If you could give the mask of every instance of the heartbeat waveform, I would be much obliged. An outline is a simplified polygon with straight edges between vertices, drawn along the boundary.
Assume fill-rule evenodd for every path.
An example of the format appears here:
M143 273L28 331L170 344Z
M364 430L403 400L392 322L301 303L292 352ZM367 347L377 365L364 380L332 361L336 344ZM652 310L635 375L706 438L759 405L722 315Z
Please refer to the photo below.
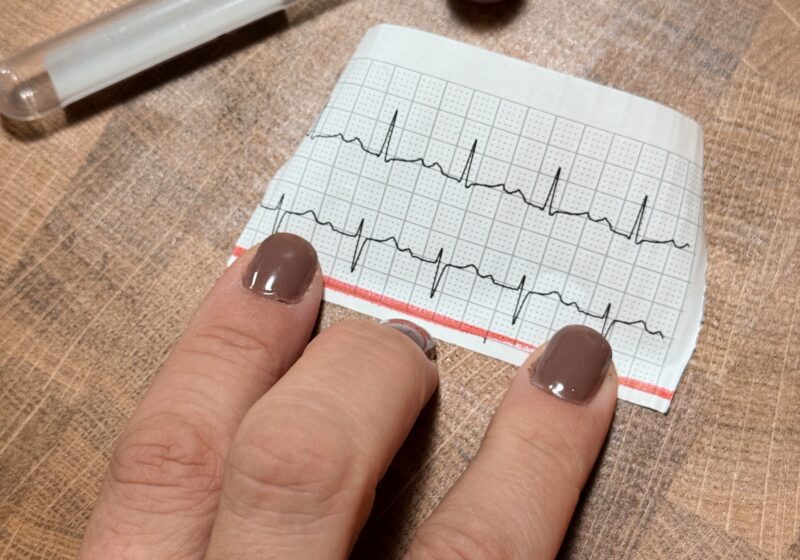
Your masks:
M671 245L678 249L685 249L689 247L688 243L679 244L675 239L658 240L645 237L641 230L648 204L649 196L645 195L640 205L639 210L630 230L617 227L606 217L597 218L591 215L589 211L576 212L559 209L554 206L561 172L561 166L556 172L544 202L540 205L529 199L520 189L510 188L504 183L490 184L480 183L469 179L477 147L477 138L473 141L470 151L460 175L453 175L445 171L440 162L426 162L422 157L414 158L403 158L388 155L399 111L395 110L386 134L379 150L375 151L368 148L359 137L346 138L343 133L325 134L311 132L308 136L312 139L337 139L348 144L357 144L362 151L387 163L393 162L418 164L425 168L437 170L444 178L463 184L465 189L479 187L501 191L511 196L517 196L528 206L552 216L562 215L585 218L592 222L605 225L612 233L634 241L638 245L646 243Z
M526 288L527 275L523 275L517 285L509 284L499 280L491 273L482 273L476 264L459 265L443 261L443 248L439 249L435 258L416 254L411 248L401 246L398 239L393 236L382 238L364 236L364 221L362 217L354 233L338 227L331 222L322 220L315 211L310 209L300 211L283 209L285 195L281 195L276 206L271 206L261 203L260 207L266 210L276 212L276 218L273 226L272 233L278 232L286 216L310 217L318 224L344 237L355 239L355 245L350 263L350 272L354 272L360 261L366 247L370 243L389 244L399 252L407 254L412 258L425 264L435 265L435 271L429 294L430 299L435 295L448 269L463 270L470 270L479 278L488 280L500 288L517 292L517 298L512 316L512 326L516 322L524 310L528 301L532 296L555 297L562 305L573 308L586 317L602 320L603 324L601 331L604 336L608 336L616 324L639 326L648 334L665 338L663 331L650 329L644 320L624 320L611 317L611 302L606 307L602 314L594 313L579 306L577 302L566 300L558 290L552 290L544 292Z

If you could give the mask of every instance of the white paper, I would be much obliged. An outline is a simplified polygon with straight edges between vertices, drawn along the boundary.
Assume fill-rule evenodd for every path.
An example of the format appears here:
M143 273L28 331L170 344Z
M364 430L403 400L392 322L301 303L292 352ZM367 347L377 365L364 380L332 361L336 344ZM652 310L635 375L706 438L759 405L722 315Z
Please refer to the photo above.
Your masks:
M695 345L702 318L706 262L702 206L703 139L701 127L685 116L651 101L413 29L382 25L369 30L341 77L323 111L295 154L275 176L237 243L235 256L275 231L290 231L308 238L316 248L326 280L325 299L379 318L404 317L423 325L437 338L516 364L564 325L582 323L604 333L610 342L621 381L619 398L665 412Z

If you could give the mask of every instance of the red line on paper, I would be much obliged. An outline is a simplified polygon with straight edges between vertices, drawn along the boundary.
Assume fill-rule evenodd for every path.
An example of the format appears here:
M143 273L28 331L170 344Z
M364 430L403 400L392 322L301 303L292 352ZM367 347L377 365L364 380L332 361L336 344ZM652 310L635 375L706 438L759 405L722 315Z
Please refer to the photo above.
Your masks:
M505 335L488 331L484 328L474 326L408 303L381 295L377 293L325 276L325 286L345 294L354 296L378 305L399 311L458 331L503 343L531 353L536 347Z
M486 339L499 342L527 352L532 352L537 347L514 338L463 322L451 318L417 306L364 289L328 276L323 276L325 287L347 295L356 297L377 305L405 313L445 327ZM620 385L657 396L670 401L674 393L670 389L636 379L627 377L619 376ZM246 251L244 247L236 246L232 253L234 257L238 257Z
M670 389L636 379L627 377L619 376L619 384L639 391L651 394L666 400L671 400L674 394L674 392Z

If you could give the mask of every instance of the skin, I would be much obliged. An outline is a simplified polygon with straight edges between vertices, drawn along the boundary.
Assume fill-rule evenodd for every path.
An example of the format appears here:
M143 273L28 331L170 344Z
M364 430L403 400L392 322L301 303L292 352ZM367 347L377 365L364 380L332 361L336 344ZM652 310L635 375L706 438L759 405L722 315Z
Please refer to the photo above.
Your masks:
M345 321L325 330L309 342L323 293L320 270L301 300L291 305L267 299L242 287L242 276L254 253L252 249L227 270L206 298L149 389L118 442L84 538L79 558L149 559L346 558L371 510L377 484L439 382L436 365L406 336L390 327L367 321ZM419 527L406 557L415 560L440 559L555 558L580 494L605 439L616 406L617 378L613 364L594 397L583 406L560 399L530 384L529 371L544 350L542 346L521 366L492 420L476 458L429 518Z

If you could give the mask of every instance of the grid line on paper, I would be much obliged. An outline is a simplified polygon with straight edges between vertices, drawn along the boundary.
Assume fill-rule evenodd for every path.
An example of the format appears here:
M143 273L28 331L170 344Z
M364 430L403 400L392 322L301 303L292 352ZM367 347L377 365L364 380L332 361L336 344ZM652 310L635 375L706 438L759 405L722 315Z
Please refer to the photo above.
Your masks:
M419 275L422 269L422 264L417 269L412 282L411 295L412 299L417 290L418 286ZM431 229L429 229L425 237L424 246L426 249L430 241L430 235ZM435 216L441 203L441 193L440 196L435 207L433 214ZM437 107L437 111L441 109L441 105L444 98L444 93L442 93ZM410 209L410 204L406 210L404 223L407 220ZM415 184L412 196L417 194L417 184L415 181ZM419 80L415 90L414 99L416 99L417 93L419 86ZM431 138L429 137L426 143L426 152L430 144Z
M471 188L465 206L465 213L468 213L471 201L475 190ZM469 294L466 301L472 301L477 281L472 283ZM459 230L456 236L457 239L461 237L464 225L467 222L466 217L461 222L459 226ZM481 158L476 174L476 177L480 176L481 169L485 160L485 156ZM486 247L484 246L478 262L480 267L484 256ZM493 115L491 128L496 121L499 104ZM474 91L471 95L469 107L471 107L475 100ZM491 330L492 322L491 318L487 324L487 331ZM468 109L464 119L465 125L469 114ZM438 310L439 303L441 302L441 297L436 304L436 310ZM492 319L496 309L492 309ZM460 133L463 135L463 125ZM469 177L465 177L465 181L468 181ZM449 274L450 270L446 272Z
M329 193L325 195L332 198L339 198ZM352 203L353 206L359 206L356 202ZM350 202L343 199L338 199L341 200L344 202ZM614 258L609 255L605 255L609 258ZM292 181L288 181L286 182L290 182ZM312 158L311 158L312 160L314 159Z
M359 270L359 275L355 285L360 285L362 275L365 269L362 266ZM378 204L378 210L381 206L387 189L383 188L381 198ZM396 73L396 67L393 68L388 81L390 85ZM353 206L351 203L348 207L348 215L346 219L345 224L349 221L349 216ZM394 166L392 162L386 177L391 176L391 172ZM363 165L366 164L366 158L365 156L359 175L363 175ZM379 121L376 121L375 127L373 129L372 134L374 137L375 130ZM381 113L385 104L385 96L381 106ZM369 246L365 251L369 252ZM365 255L366 258L369 255ZM370 68L372 66L371 62ZM375 227L373 223L373 228Z
M667 179L647 172L643 170L637 170L637 172L648 177L661 180L667 183L671 184L675 186L680 186L675 183ZM613 165L603 159L597 158L593 156L586 154L581 154L583 157L607 164ZM583 124L572 120L565 117L560 116L553 113L547 113L555 117L572 122L576 124ZM448 109L440 108L437 110L443 113L449 113L453 115L457 115L457 114L447 110ZM616 133L612 133L604 129L597 127L593 126L591 127L601 131L607 132L616 136L621 136ZM380 91L379 89L369 86L365 85L359 86L368 89L372 89L375 91ZM693 162L687 160L687 162L694 166L700 168ZM538 111L547 112L540 109L536 109ZM501 98L499 99L506 100L505 98ZM523 135L520 136L527 138ZM639 142L641 141L633 140Z
M590 248L582 247L582 249L589 252L593 252L608 259L615 260L615 256L605 253L598 253ZM660 274L678 280L683 280L683 279L670 274L669 272L665 270ZM285 182L293 184L296 186L301 187L303 183L293 181L286 179L281 179ZM447 201L440 201L436 199L428 199L433 202L448 205ZM351 202L340 198L334 195L328 194L327 196L338 199L344 202ZM356 202L352 202L352 205L359 206L365 210L369 210L369 208L360 205ZM424 194L415 193L420 197L427 198ZM305 159L310 159L313 161L319 161L312 158L302 158ZM679 311L683 309L674 308Z
M341 150L341 144L337 146L336 151L332 159L334 167ZM345 224L348 224L350 214L353 205L349 204L347 213L345 217ZM328 192L327 186L323 194L321 207L324 206L324 202L326 197L330 196ZM352 112L345 123L344 128L346 131L352 117ZM315 222L313 226L312 238L316 233L318 226ZM341 246L341 238L337 246L337 255ZM310 155L309 153L309 159L313 158L313 148Z
M509 256L510 260L509 269L513 263L513 255L517 253L517 248L521 234L521 231L515 240L514 246ZM523 321L521 321L514 332L514 339L515 343L519 343L519 333L523 325ZM489 330L494 324L495 318L498 310L494 309L487 327ZM497 221L497 216L500 205L499 202L494 212L492 220L493 224ZM519 145L520 135L515 140L514 147L512 151L515 155ZM508 177L510 173L510 165L508 170L505 175L504 182L508 182ZM524 309L520 309L520 314L524 316ZM529 209L530 207L526 208L526 213ZM498 103L498 112L500 107ZM495 123L496 119L497 115L495 115Z
M653 208L650 210L655 210L662 214L681 220L683 220L694 225L694 222L692 222L683 216L674 214L659 208ZM554 178L554 176L540 171L540 176L548 178ZM574 184L567 180L563 182L568 186L572 183L574 187ZM624 197L619 199L629 202L633 202ZM403 127L399 127L400 133L404 132ZM560 193L563 199L565 189ZM615 195L611 195L604 193L605 196L609 196L613 197ZM652 212L648 216L652 219ZM476 152L476 155L480 155L480 152ZM682 192L685 192L685 189L682 189ZM457 148L459 146L452 145ZM394 128L397 129L397 127Z
M607 129L593 125L592 127L610 134L636 142L642 142L634 138L619 134ZM398 64L392 64L390 65L405 69L423 76L427 76L442 80L444 79L415 70L409 68ZM513 103L515 102L501 96L473 88L468 88L476 92L482 93L493 97ZM536 108L536 110L550 115L556 117L567 118L554 113L542 109ZM367 57L353 57L351 61L365 60L366 61L376 61ZM698 167L695 162L693 162L687 159L688 162ZM577 124L583 124L576 121L571 121ZM676 156L685 159L683 156ZM371 87L365 85L362 87Z
M681 216L676 216L663 211L662 209L653 209L661 213L668 215L677 219L685 219ZM649 221L652 217L652 211L651 214L647 216L649 217L648 222L649 224ZM608 255L607 254L608 258L613 258L612 256ZM442 203L446 204L447 203L442 201L441 203ZM403 130L401 127L401 131ZM684 280L685 282L685 279L681 279ZM584 249L586 249L585 246ZM562 195L563 197L563 192Z
M443 203L442 197L444 193L444 189L442 189L436 202L434 214L434 219L440 207ZM442 94L437 105L437 114L444 109L441 108L446 90L446 85L443 89ZM459 137L463 136L464 126L466 123L466 115L459 130ZM464 313L463 311L458 319L459 328L463 328L463 323ZM438 313L438 308L442 298L437 301L434 313ZM454 160L456 152L454 149L454 154L448 167L450 169ZM426 238L425 247L429 244L430 234ZM465 303L465 312L466 310L466 304L470 301L471 297L467 297ZM473 92L470 97L469 104L471 104L474 96ZM419 277L419 270L415 278L415 284ZM449 269L446 274L449 276L450 273ZM447 282L446 278L443 282ZM458 296L450 296L454 298Z
M525 168L517 159L517 153L521 138L538 141L533 138L524 135L525 121L532 111L547 114L553 118L547 139L543 144L542 154L536 171L530 170L537 179L531 190L531 196L535 193L538 185L544 184L549 176L544 166L548 156L556 150L571 153L570 164L558 196L561 204L567 198L570 187L579 187L583 190L588 190L585 186L574 183L573 178L579 158L596 161L601 164L597 177L597 181L601 181L605 168L615 166L609 159L615 138L626 138L606 130L610 137L605 159L595 158L590 154L580 152L584 136L588 128L603 130L596 127L591 127L587 125L530 107L524 107L525 113L519 132L512 134L515 138L513 148L507 162L502 162L505 166L505 181L509 180L510 173L516 166ZM579 251L595 254L602 258L600 270L604 269L608 262L617 261L622 264L630 266L630 271L625 279L625 287L619 294L619 299L616 307L618 311L626 296L633 295L628 292L634 272L639 265L642 250L636 244L628 260L633 259L629 264L624 258L620 260L618 255L611 254L615 240L614 230L605 236L612 238L605 246L605 251L600 253L594 248L581 245L585 234L592 234L586 230L590 221L584 220L575 230L572 241L553 237L554 232L559 226L559 221L563 216L557 216L548 224L548 233L544 235L545 241L541 262L536 263L536 271L534 289L542 273L561 275L564 291L570 285L571 279L582 282L586 281L582 276L576 275L574 268ZM646 219L642 223L645 233L649 229L656 211L673 218L671 231L677 235L681 220L695 226L697 222L692 220L690 216L686 216L684 211L684 200L692 193L688 193L687 178L690 171L689 165L699 169L694 163L684 158L679 158L688 165L683 177L682 185L678 186L672 180L679 175L672 174L668 180L664 176L670 156L680 157L665 150L657 148L668 155L657 179L647 170L640 169L639 160L646 144L630 138L626 139L638 146L636 162L629 168L623 168L630 172L624 195L620 196L609 193L603 193L608 197L617 198L621 201L617 218L617 222L625 219L626 203L636 203L628 198L637 175L647 176L657 180L657 185L650 211ZM354 286L359 288L362 284L362 277L366 270L385 276L381 289L379 287L380 298L388 300L392 297L387 291L393 268L398 252L393 250L385 268L370 266L367 261L374 257L373 245L368 245L364 251L363 260L358 263L359 270ZM483 142L479 144L483 149L472 152L478 160L477 171L473 168L476 179L480 176L487 161L495 159L489 152L489 142L496 130L508 131L495 127L503 98L482 92L487 98L497 100L492 116L491 123L488 127ZM580 135L572 151L563 148L554 146L552 142L554 132L560 122L569 122L580 127ZM437 142L452 147L452 155L450 169L457 164L459 151L463 149L464 130L468 122L480 123L470 118L470 110L475 100L476 89L467 88L470 92L470 101L464 115L459 116L462 120L458 140L452 144L438 137ZM572 245L572 252L565 270L548 268L543 259L547 256L550 245L557 241L560 245ZM415 89L408 103L408 108L400 126L395 126L394 153L399 153L409 132L419 136L419 133L409 128L412 124L408 120L408 116L413 109L415 103L426 104L422 101L418 101ZM668 184L680 189L680 199L677 205L675 214L665 209L656 207L659 192L663 184ZM514 259L519 258L516 254L517 248L530 212L530 206L526 206L523 211L523 219L521 224L517 224L518 231L514 246L509 253L493 247L491 253L501 255L507 260L505 270L510 273L513 267ZM475 194L474 187L468 194L466 202L462 209L455 205L450 205L463 211L457 234L452 244L451 254L455 254L462 233L470 215L483 218L484 214L473 214L471 210L471 203ZM365 146L374 145L375 135L380 133L380 123L387 124L382 118L387 100L391 94L392 78L386 81L386 88L380 92L384 95L380 109L373 120L371 139ZM446 86L440 96L434 112L433 123L419 158L424 158L429 151L434 132L433 126L441 113L455 114L441 106L447 91ZM315 125L315 130L321 125L323 131L333 111L348 112L347 121L341 133L345 133L355 110L355 106L348 111L335 107L326 107ZM554 312L550 314L546 328L550 333L554 329L556 322L562 314L573 314L581 312L581 308L574 309L570 307L562 308L561 304L556 303ZM666 248L666 254L660 267L661 271L656 292L660 292L663 278L688 283L689 278L680 278L671 273L666 272L669 255L673 248ZM384 190L377 208L374 212L375 218L371 225L374 231L380 219L383 199L390 186L395 161L392 161L384 183ZM447 268L441 281L441 288L436 299L432 304L432 311L434 315L439 314L445 292L445 288L450 278L453 269ZM515 336L510 339L515 343L529 344L519 339L519 335L524 329L527 323L532 326L538 324L527 317L528 313L523 309L518 318L519 322L514 329ZM598 278L591 282L592 288L582 308L591 309L598 288L611 289L600 282ZM475 301L475 288L481 280L477 278L472 282L469 292L466 297L464 310L468 310L472 306L483 306L479 301ZM298 189L305 189L304 183L309 162L314 161L313 146L308 156L303 156L306 160L301 177L298 184L290 179L280 179L287 183L295 183ZM485 333L490 333L498 313L502 314L498 307L503 291L502 287L498 285L500 294L497 305L485 307L490 311L490 316ZM445 185L439 190L437 199L429 199L435 204L434 217L437 216L440 207L449 205L443 197L448 179L444 178ZM426 286L420 283L424 263L419 263L412 285L412 294L421 289L425 290ZM637 339L635 348L630 353L630 362L637 360L649 361L645 356L639 356L639 347L644 336L649 336L642 332ZM358 208L365 208L353 200L342 200L348 204L345 221L342 227L347 228L350 221L351 213ZM359 93L355 95L357 103L362 89L372 89L376 91L381 91L366 83L366 78L359 84L348 83L346 75L341 82L358 87ZM408 220L411 205L410 200L405 206L398 239L403 236ZM593 188L588 188L590 191L588 207L592 209L599 191L599 183L595 182ZM499 222L508 224L497 216L502 203L498 201L492 213L491 225ZM476 268L483 267L487 254L487 247L484 243L481 250L481 255L477 262ZM336 147L336 155L330 164L318 162L330 166L332 172L337 169L338 154L342 144ZM431 233L435 231L432 227L428 227L423 252L428 249L431 242ZM683 307L684 296L680 298L680 303L674 306L664 305L664 307L673 308L677 311L676 321ZM328 184L321 193L323 202L326 197L338 198L334 193L328 192ZM416 89L425 74L419 72L405 69L417 75ZM341 250L337 249L333 259L334 263L343 260ZM690 262L695 258L694 243L696 239L697 228L693 239ZM264 212L261 213L256 229L263 227ZM361 170L357 175L362 176L364 162L371 156L364 153ZM358 60L369 61L369 66L365 73L365 77L375 61L363 58ZM466 317L463 312L457 324L464 326ZM392 67L392 77L397 68L403 67L395 65L387 65ZM498 278L504 282L510 282L505 275ZM654 301L650 301L648 309L652 311ZM447 293L447 298L458 298L451 293ZM526 300L524 307L530 307L530 300ZM655 381L660 381L661 367ZM415 186L412 191L412 196L418 194ZM423 193L418 193L422 198L430 198ZM316 230L319 224L315 222L312 229ZM491 235L492 228L490 224L488 235ZM651 311L648 311L646 319L650 318ZM667 341L671 343L671 336L667 336ZM339 247L344 238L339 239ZM659 364L651 360L654 366ZM418 178L423 171L418 171ZM440 78L430 77L442 81ZM448 235L440 231L441 235ZM587 316L584 321L590 320ZM447 85L452 83L444 81ZM615 356L619 353L615 350ZM500 198L506 195L501 194Z
M667 180L649 174L639 170L635 170L635 172L663 182L668 183L674 186L681 188L682 192L684 189L678 185ZM608 166L616 167L620 169L626 169L601 159L595 158L591 156L583 154L580 154L582 157L593 160ZM693 225L697 225L697 223L685 217L677 215L667 212L660 210L661 211L670 215L670 216L685 220L689 222ZM482 152L476 150L476 155L481 156L487 156ZM627 200L628 199L621 198L610 193L609 196L623 200ZM446 113L450 112L443 109L437 109L438 112ZM692 161L686 160L689 163L699 169ZM553 175L549 175L545 173L544 174L549 177L553 179ZM556 117L564 120L570 120L563 117ZM520 137L528 138L521 134ZM517 164L521 167L525 167L523 165L519 164ZM605 130L599 128L596 130ZM570 122L575 122L578 124L575 120ZM367 86L359 86L362 87L369 87ZM455 113L449 113L451 114L455 115ZM538 108L537 111L541 111Z
M594 297L596 293L598 284L594 283L591 290L591 293L588 298L590 302L594 301ZM594 206L594 202L597 196L597 190L595 189L592 195L589 205L590 208ZM600 171L600 176L602 176L607 164L607 163L604 159ZM607 249L603 256L604 262L610 258ZM584 125L582 132L582 140L586 132L586 129ZM626 188L626 198L630 187L630 182ZM634 167L638 167L638 158L636 164ZM631 175L631 177L631 182L633 179ZM607 150L606 154L609 152Z
M662 170L660 180L654 196L657 201L658 198L658 194L663 185L663 176L666 169L666 161ZM633 355L637 357L639 350L643 337L639 336ZM655 383L656 385L660 380L663 368L660 367L657 373ZM660 286L663 276L659 275L659 280L655 291L657 292ZM653 217L654 213L652 211L648 217L648 226ZM627 294L630 283L630 278L624 292ZM634 264L638 263L640 256L637 252L636 260ZM652 302L648 308L648 317L652 308ZM692 246L692 252L694 255L694 249ZM641 156L641 152L640 150L639 159ZM638 165L638 157L637 159L637 167ZM670 337L671 342L672 337Z
M546 240L543 252L543 255L546 255L552 238L552 230L555 226L556 220L552 220L546 235ZM556 313L555 311L548 320L547 331L550 334L553 330L553 323L555 319ZM549 147L551 144L553 132L555 128L555 120L551 126L545 146ZM544 264L541 262L537 270L533 285L536 286ZM539 166L539 173L541 173L544 160L544 156ZM529 107L526 113L526 120L530 113L531 109ZM527 207L526 212L526 218L530 209Z
M662 182L668 183L674 186L681 188L682 193L685 193L685 189L683 187L671 182L666 179L659 177L654 176L643 171L637 169L631 171L647 176L654 179L657 179ZM615 165L605 160L600 159L584 154L579 154L583 157L596 161L605 165L616 167L623 169L627 169ZM659 210L659 211L669 215L669 216L684 220L694 225L698 225L697 222L691 220L687 217L682 216L667 212L663 210ZM551 113L547 113L559 119L572 122L576 124L580 124L583 126L587 126L565 118L566 117L561 117ZM685 160L689 164L695 166L695 168L700 169L697 165L690 161L685 159L681 156L677 156ZM621 200L628 201L628 199L619 197L612 194L607 195ZM476 155L481 156L486 156L486 154L480 151L476 151ZM448 113L449 111L442 109L437 109L437 112ZM594 126L591 128L595 128L598 130L605 131L605 129L599 128ZM543 174L549 178L553 178L553 175L549 175L545 173ZM370 86L363 85L358 87L368 88ZM608 132L616 136L622 137L623 136ZM546 112L539 109L535 109L538 111ZM636 142L641 143L641 141L631 140ZM519 137L525 137L522 133ZM517 164L521 167L525 167L520 164ZM503 97L498 99L505 100ZM660 148L657 149L667 151ZM454 115L456 113L449 113ZM368 60L366 59L360 59L363 60ZM380 91L376 89L375 91ZM400 130L402 131L402 127Z
M391 260L388 265L383 289L381 292L381 298L383 298L387 288L388 283L391 277L391 271L395 261L396 253L393 252ZM401 238L406 225L408 221L408 215L411 206L409 203L406 207L402 221L401 232L400 230L399 237ZM417 80L412 96L412 100L416 98L417 93L419 86L421 80ZM394 168L394 162L392 162L387 178L391 176L391 173ZM383 196L379 205L379 209L382 206ZM430 137L426 145L426 150L430 141ZM382 107L385 106L385 99ZM402 134L401 136L401 143L402 141ZM413 190L412 195L413 197Z
M417 269L412 282L411 297L413 298L414 294L418 293L417 290L420 286L419 281L419 277L422 270L421 264ZM434 203L434 209L432 213L434 217L438 214L440 208L443 203L442 198L443 190L440 190L438 198L432 200ZM428 228L423 245L426 250L430 242L432 228ZM444 89L437 105L437 115L439 110L441 110L441 105L444 99ZM415 183L414 194L417 194L417 185ZM462 127L459 131L459 137L463 131L463 122ZM427 144L430 145L430 137ZM465 302L470 301L467 298ZM435 308L434 315L437 312ZM437 300L437 304L441 299Z
M629 288L632 275L629 274L622 292L621 302L624 302L624 298L627 293ZM641 341L642 336L640 334L636 343L636 347L632 353L632 358L631 363L633 363L633 360L637 354L638 348ZM631 187L633 183L633 175L630 181L627 186L626 191L626 197L629 192ZM641 158L642 149L641 148L637 156L637 167L640 158ZM634 262L638 261L639 255L638 250ZM608 249L606 253L606 258L608 258ZM652 217L652 213L651 211L650 217ZM611 245L609 243L609 250Z
M618 134L603 128L602 127L592 126L592 128L608 133L615 137L625 138L634 142L641 143L641 142L632 138ZM557 118L572 122L579 125L584 126L583 124L550 112L537 108L536 111L542 112ZM699 223L696 218L693 220L683 216L667 213L673 218L685 220L697 227ZM667 182L681 188L682 196L685 196L686 190L684 185L677 185L663 178L663 170L658 179L661 181ZM702 169L694 162L682 157L683 156L675 156L685 160L687 164L693 166L702 174ZM614 165L608 163L607 160L601 160L585 154L580 154L583 156L601 162L605 165ZM633 172L646 175L652 178L656 178L655 176L639 169L634 168ZM505 98L477 90L472 90L477 92L486 93L486 95L490 95L499 99L513 103L515 103ZM434 76L408 69L410 71L416 72L422 76L434 77ZM372 61L372 59L366 58L355 58L352 60L361 60ZM450 112L445 109L439 107L436 112ZM370 88L371 86L364 84L359 86L361 87ZM654 148L670 153L662 148L658 148L654 146ZM393 65L399 68L405 68L405 67L398 65ZM484 156L483 152L478 152L478 155ZM524 136L521 132L519 136L524 137ZM688 176L688 170L687 172L687 178Z
M688 172L684 186L681 190L681 198L679 203L679 207L682 207L686 192L686 183L688 183ZM660 287L664 277L667 276L664 271L667 265L666 258L664 264L659 281L659 285L657 289ZM665 351L665 355L668 355L671 348L674 342L674 337L671 337L668 343ZM663 367L659 371L654 384L659 386L663 373ZM673 236L677 228L677 220L673 229ZM692 257L694 260L695 254L694 247L693 246ZM666 170L666 162L664 168L662 171L662 177ZM683 304L680 309L683 310ZM652 315L652 307L650 312ZM637 352L638 350L638 344L637 346Z
M532 284L535 287L543 267L543 263L539 263ZM550 237L550 232L555 224L554 220L548 233L543 253L544 255L546 253ZM542 167L544 160L543 156L537 167L536 175L540 176L542 172ZM530 206L526 206L524 211L523 224L526 222L531 208ZM549 146L554 127L551 126L545 146ZM525 121L530 117L531 111L531 107L526 108ZM549 333L552 331L552 316L547 327ZM523 138L522 134L524 127L524 123L523 126L520 130L520 138ZM521 326L521 329L524 325L524 322ZM534 319L534 324L536 324Z

